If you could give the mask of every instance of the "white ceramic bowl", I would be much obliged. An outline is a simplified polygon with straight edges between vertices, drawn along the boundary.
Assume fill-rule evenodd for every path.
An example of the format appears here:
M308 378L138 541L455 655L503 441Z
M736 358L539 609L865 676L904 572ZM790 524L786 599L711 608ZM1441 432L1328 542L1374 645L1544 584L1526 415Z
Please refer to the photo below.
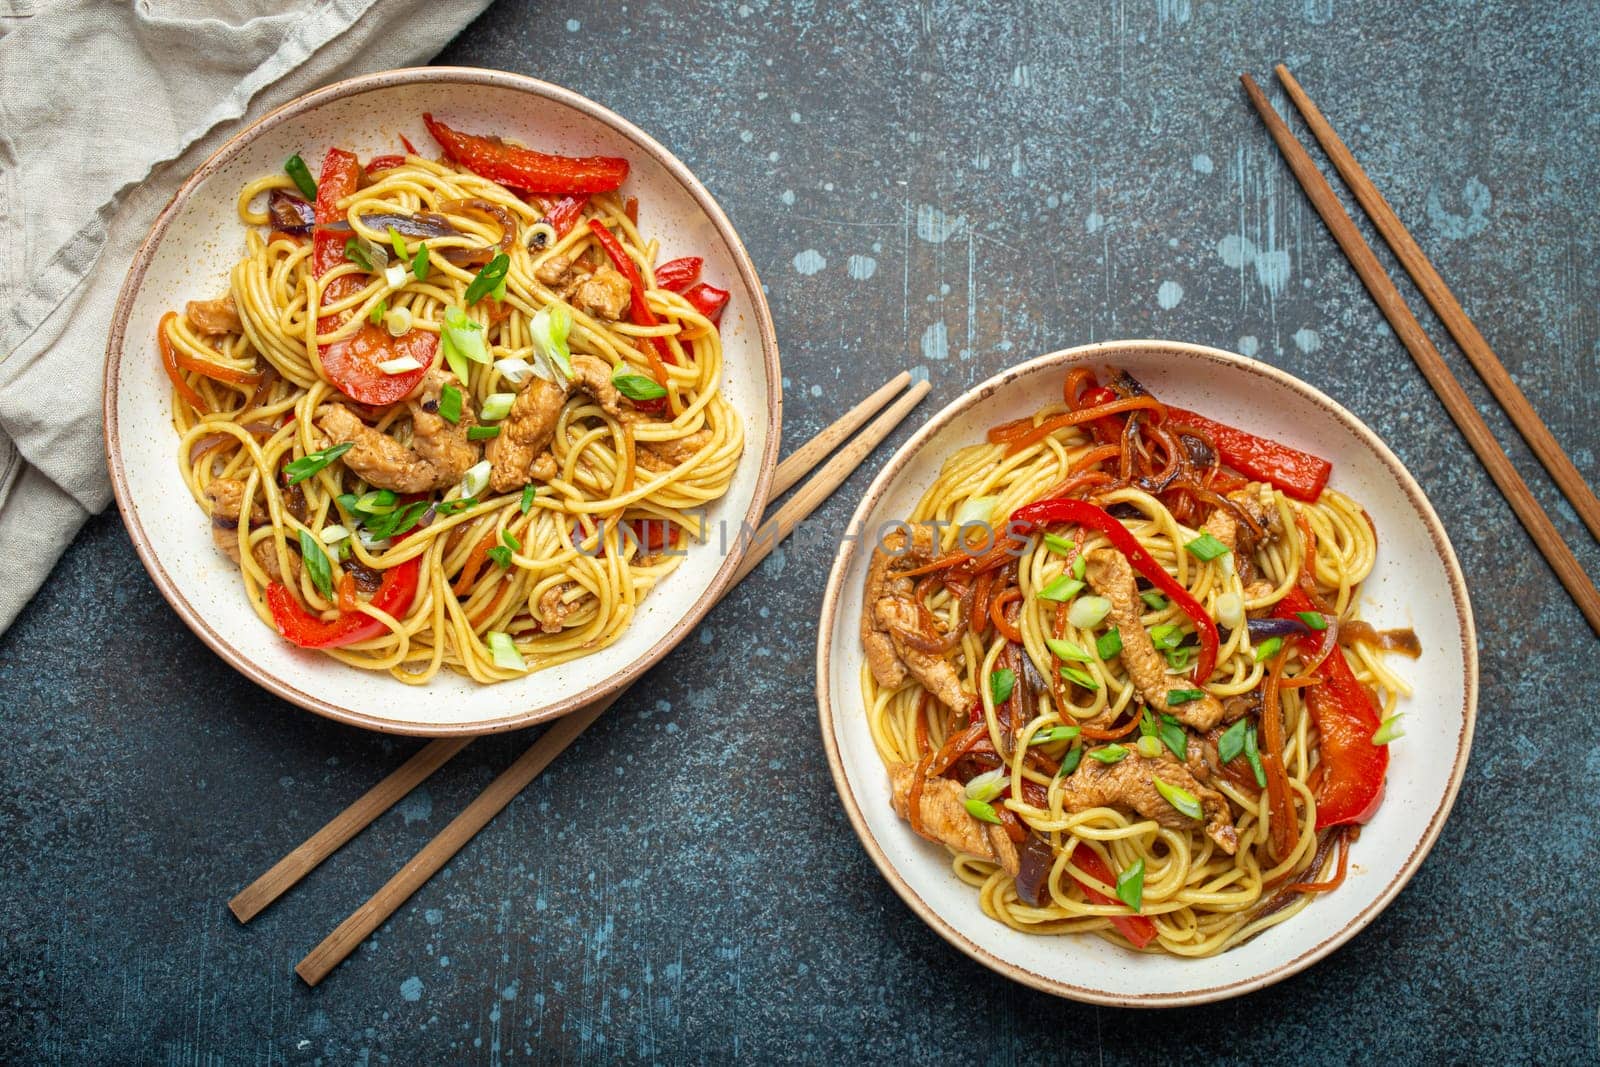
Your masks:
M1450 810L1466 765L1477 705L1477 653L1471 612L1460 568L1439 520L1414 480L1375 434L1327 396L1281 371L1216 349L1163 341L1126 341L1091 345L1039 357L991 379L948 405L900 449L871 485L850 526L869 535L846 540L833 566L823 605L817 682L823 739L844 808L874 863L915 912L962 952L1016 981L1069 998L1110 1005L1163 1007L1219 1000L1279 981L1327 955L1372 920L1400 891L1430 849ZM1407 735L1393 746L1386 797L1352 850L1348 881L1297 916L1220 956L1197 960L1127 951L1093 936L1045 936L1020 934L983 914L974 890L954 878L945 848L917 837L891 810L889 783L867 728L859 681L862 656L857 627L873 529L909 513L953 450L982 440L987 427L1030 414L1049 396L1058 396L1067 368L1075 364L1125 368L1162 399L1324 456L1335 464L1331 485L1364 503L1377 527L1380 547L1376 567L1364 588L1362 615L1379 627L1413 627L1424 649L1421 660L1397 662L1417 694L1405 704Z
M504 730L549 719L617 690L657 661L698 622L730 581L739 563L738 552L694 551L647 599L620 640L592 655L515 680L485 687L449 672L418 688L289 645L253 614L234 566L212 546L208 524L180 477L169 389L154 343L159 316L191 299L215 297L243 248L244 231L234 207L239 188L252 177L277 171L292 153L316 161L335 143L365 156L398 151L403 133L426 153L434 150L420 118L424 110L467 130L497 133L558 154L624 156L632 166L623 191L640 197L646 232L660 238L663 260L690 253L705 257L704 275L733 294L722 324L725 393L745 425L745 455L726 496L707 509L711 522L757 524L766 501L780 437L781 380L773 325L753 266L731 224L701 183L661 145L612 112L557 86L502 72L457 68L417 68L351 79L311 93L265 116L227 143L190 178L164 210L135 258L120 294L109 339L105 403L106 445L115 493L136 548L158 587L188 625L224 659L260 685L311 710L364 727L420 735Z

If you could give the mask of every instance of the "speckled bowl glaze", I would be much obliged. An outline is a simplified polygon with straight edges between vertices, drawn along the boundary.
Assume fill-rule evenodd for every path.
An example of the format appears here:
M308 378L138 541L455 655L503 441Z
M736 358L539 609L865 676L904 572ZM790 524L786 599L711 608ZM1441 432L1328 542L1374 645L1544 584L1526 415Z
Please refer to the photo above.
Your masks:
M234 201L245 180L278 170L292 153L316 161L335 143L366 156L399 150L402 133L428 153L434 150L420 118L423 110L469 130L494 132L558 154L626 156L632 167L623 191L640 197L646 232L660 238L662 260L689 253L705 257L705 275L733 293L721 326L725 360L723 389L746 427L745 456L726 495L707 509L711 523L757 523L767 500L780 437L781 381L773 324L754 267L732 225L702 184L665 148L611 111L560 87L513 74L466 68L417 68L347 80L309 94L265 116L227 143L188 180L160 216L135 258L119 296L109 340L105 400L106 445L114 490L137 551L164 596L196 634L240 672L277 695L323 715L368 728L419 735L502 731L550 719L610 693L636 679L689 632L721 594L737 569L743 541L724 555L712 543L694 552L644 600L633 623L616 643L589 656L509 682L484 687L449 672L418 688L290 646L252 612L234 566L211 545L208 523L180 478L169 388L154 343L159 316L190 299L216 296L244 246Z
M984 383L947 406L901 448L874 481L851 521L860 538L846 540L833 566L822 607L817 682L822 735L843 807L872 860L909 906L953 946L1003 975L1039 989L1076 1000L1127 1007L1165 1007L1221 1000L1275 983L1321 959L1361 930L1397 895L1421 863L1443 826L1465 770L1475 719L1478 673L1474 626L1461 570L1440 521L1413 478L1375 434L1333 400L1288 374L1234 354L1189 344L1142 340L1095 344L1038 357ZM1092 936L1022 935L983 914L975 892L952 875L945 848L919 838L891 811L889 784L868 730L859 681L863 657L857 628L874 529L909 512L953 450L982 440L987 427L1031 413L1059 391L1067 368L1076 364L1122 366L1163 399L1327 457L1335 463L1331 485L1363 502L1376 524L1381 545L1376 566L1364 589L1362 612L1379 627L1414 627L1425 651L1420 661L1398 660L1398 670L1416 689L1405 703L1407 735L1393 747L1385 801L1352 850L1348 882L1291 920L1220 956L1201 960L1131 952Z

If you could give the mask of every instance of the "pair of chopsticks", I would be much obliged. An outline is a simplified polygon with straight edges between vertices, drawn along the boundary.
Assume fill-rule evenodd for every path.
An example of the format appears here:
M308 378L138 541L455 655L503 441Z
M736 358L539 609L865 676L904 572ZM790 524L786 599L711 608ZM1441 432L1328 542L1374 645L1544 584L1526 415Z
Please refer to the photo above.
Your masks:
M348 917L296 966L296 973L314 987L470 841L555 758L624 693L624 689L553 722L537 740L379 890ZM729 589L743 579L861 464L931 389L928 381L918 381L847 444L843 443L911 382L910 374L903 371L780 463L773 476L772 497L783 495L835 449L840 449L758 529ZM468 745L472 737L454 737L430 742L228 902L241 924L251 920Z
M1251 77L1241 74L1241 82L1294 175L1369 292L1520 521L1596 633L1600 635L1600 592L1572 553L1427 335L1317 166ZM1283 64L1273 68L1284 88L1349 189L1593 536L1600 540L1600 502L1402 223L1318 108Z

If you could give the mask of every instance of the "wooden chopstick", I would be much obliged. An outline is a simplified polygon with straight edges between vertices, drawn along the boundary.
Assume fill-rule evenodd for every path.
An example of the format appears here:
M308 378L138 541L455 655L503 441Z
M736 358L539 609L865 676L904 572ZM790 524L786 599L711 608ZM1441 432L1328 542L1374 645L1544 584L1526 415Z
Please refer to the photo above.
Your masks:
M230 900L227 905L240 922L246 924L473 741L471 736L443 738L430 742ZM876 413L911 380L910 372L902 371L803 445L775 469L771 493L774 498L786 492L835 447ZM569 719L585 713L581 710L570 715Z
M296 965L295 971L308 985L315 986L477 834L559 754L623 694L624 690L555 721L527 750L381 888ZM734 579L735 584L747 576L812 510L838 488L872 450L880 444L929 391L929 382L919 381L814 475L757 532Z
M1286 66L1281 63L1274 68L1287 93L1346 184L1500 405L1592 534L1600 540L1600 500L1572 462L1387 201Z
M1376 303L1490 475L1596 634L1600 634L1600 595L1496 440L1368 245L1319 170L1257 84L1247 75L1241 75L1242 83L1294 175Z

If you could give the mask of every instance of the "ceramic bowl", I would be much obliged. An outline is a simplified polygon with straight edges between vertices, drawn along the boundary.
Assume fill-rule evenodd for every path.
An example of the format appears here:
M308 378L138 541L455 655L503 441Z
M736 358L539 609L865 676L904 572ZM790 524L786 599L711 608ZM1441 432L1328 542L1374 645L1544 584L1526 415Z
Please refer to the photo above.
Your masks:
M739 565L739 550L693 552L651 593L620 640L592 655L515 680L485 687L448 671L421 688L290 646L254 615L234 566L211 545L209 525L180 477L169 389L154 342L159 316L191 299L215 297L242 251L245 230L234 208L238 190L249 178L278 171L292 153L316 161L335 143L363 156L400 151L400 135L433 152L420 116L426 111L459 128L496 133L558 154L624 156L632 166L623 192L640 197L647 231L660 239L662 260L689 253L705 257L704 274L733 293L722 327L725 393L745 425L745 454L726 496L707 509L711 523L757 523L766 502L780 437L781 378L772 321L752 262L724 212L683 163L631 123L573 92L522 76L478 69L418 68L354 78L314 92L270 113L229 141L180 188L138 251L120 293L109 338L105 403L106 448L115 493L137 551L159 589L190 628L231 665L271 692L321 714L364 727L417 735L499 731L546 720L607 695L634 680L691 630L724 590Z
M1311 965L1354 936L1393 900L1426 857L1450 810L1466 766L1477 702L1477 653L1470 605L1458 562L1440 521L1412 476L1374 433L1329 397L1280 370L1216 349L1163 341L1126 341L1091 345L1036 358L987 381L950 404L909 440L878 475L854 514L851 529L867 533L845 541L832 568L821 615L817 682L822 736L843 807L871 859L905 902L950 944L1006 977L1064 997L1108 1005L1162 1007L1215 1001L1266 986ZM1352 849L1347 883L1286 922L1219 956L1201 959L1131 952L1094 936L1043 936L1018 933L982 913L975 891L954 877L946 850L917 836L891 811L889 782L869 734L859 682L863 656L857 628L873 530L910 512L953 450L982 440L987 427L1033 413L1046 397L1059 395L1065 372L1074 365L1123 367L1164 400L1326 457L1334 463L1331 485L1365 504L1379 532L1378 564L1363 589L1362 612L1376 627L1413 627L1424 649L1420 661L1394 660L1416 694L1404 703L1407 735L1393 747L1385 800Z

